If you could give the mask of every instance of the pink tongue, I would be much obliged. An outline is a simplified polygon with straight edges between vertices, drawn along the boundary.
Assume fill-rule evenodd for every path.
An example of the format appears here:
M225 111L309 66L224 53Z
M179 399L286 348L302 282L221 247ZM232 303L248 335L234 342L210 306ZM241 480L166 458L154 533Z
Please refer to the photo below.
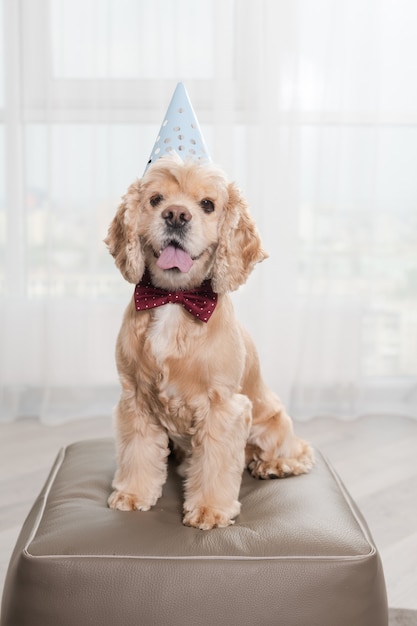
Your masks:
M178 268L182 272L187 273L190 269L193 264L193 261L188 253L181 249L171 245L169 245L162 251L159 257L157 262L157 266L162 269L167 270L165 269Z

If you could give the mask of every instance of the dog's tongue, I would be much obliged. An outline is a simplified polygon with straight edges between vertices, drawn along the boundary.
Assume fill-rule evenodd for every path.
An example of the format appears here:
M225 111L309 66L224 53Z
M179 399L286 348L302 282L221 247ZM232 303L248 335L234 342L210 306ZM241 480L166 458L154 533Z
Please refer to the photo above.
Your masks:
M172 245L168 245L161 253L158 259L157 264L158 267L164 270L174 268L178 268L182 272L187 273L190 269L193 264L193 261L188 253L183 250Z

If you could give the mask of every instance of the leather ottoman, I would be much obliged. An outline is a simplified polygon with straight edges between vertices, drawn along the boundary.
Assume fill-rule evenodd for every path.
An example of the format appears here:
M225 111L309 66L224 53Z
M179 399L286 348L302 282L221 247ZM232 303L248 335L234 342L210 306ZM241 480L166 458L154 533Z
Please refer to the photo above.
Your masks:
M184 527L181 522L182 504L181 481L172 465L162 498L150 512L121 512L108 509L106 504L115 467L113 441L94 440L76 443L61 451L46 483L24 525L10 562L3 596L1 626L166 626L256 626L269 625L292 626L384 626L388 624L385 584L379 555L363 518L329 463L317 452L317 465L310 474L283 480L259 481L244 473L241 490L242 511L234 526L206 531Z

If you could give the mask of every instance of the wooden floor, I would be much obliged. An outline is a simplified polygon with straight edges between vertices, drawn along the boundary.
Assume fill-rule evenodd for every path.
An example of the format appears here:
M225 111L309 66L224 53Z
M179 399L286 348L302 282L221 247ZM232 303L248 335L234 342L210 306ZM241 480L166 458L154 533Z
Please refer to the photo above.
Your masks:
M372 416L349 422L323 418L296 424L296 430L328 456L365 516L382 557L387 585L390 607L417 608L417 420ZM51 427L40 424L35 420L24 420L9 424L0 424L0 591L2 587L10 554L22 523L45 479L60 447L77 440L112 435L111 419L93 419Z

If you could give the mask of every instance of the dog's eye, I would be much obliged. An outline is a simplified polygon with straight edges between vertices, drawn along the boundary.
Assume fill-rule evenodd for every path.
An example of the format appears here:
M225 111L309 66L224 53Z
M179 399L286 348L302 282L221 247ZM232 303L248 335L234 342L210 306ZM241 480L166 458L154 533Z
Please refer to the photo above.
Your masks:
M150 200L150 203L152 207L154 207L158 206L163 199L163 197L161 194L157 194L153 196L152 196Z
M200 203L200 205L203 209L205 213L212 213L215 209L214 202L209 199L203 199Z

